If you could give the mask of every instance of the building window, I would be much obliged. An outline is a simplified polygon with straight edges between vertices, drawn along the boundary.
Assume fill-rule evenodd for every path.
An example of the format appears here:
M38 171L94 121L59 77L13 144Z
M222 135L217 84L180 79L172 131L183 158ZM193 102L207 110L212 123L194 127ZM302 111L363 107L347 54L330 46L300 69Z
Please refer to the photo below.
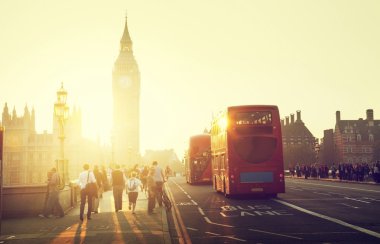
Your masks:
M357 141L360 142L361 140L361 135L359 134L357 134Z
M374 142L374 138L373 134L369 134L369 142Z

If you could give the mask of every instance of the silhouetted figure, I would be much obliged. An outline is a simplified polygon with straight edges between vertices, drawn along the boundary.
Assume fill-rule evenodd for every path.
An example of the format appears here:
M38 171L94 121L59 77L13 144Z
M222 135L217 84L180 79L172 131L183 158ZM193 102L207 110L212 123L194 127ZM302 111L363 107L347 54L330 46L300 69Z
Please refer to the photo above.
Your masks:
M53 217L53 211L56 210L58 215L56 216L58 217L62 217L64 216L64 212L62 206L60 205L59 198L59 189L58 187L60 183L60 177L58 173L56 172L56 168L52 168L49 175L49 172L48 175L48 194L46 204L42 214L38 215L41 217L45 217L48 218Z
M115 207L115 212L117 212L120 210L122 210L122 198L123 192L125 185L125 178L124 174L120 169L120 165L116 165L115 168L116 169L112 171L112 182L113 192Z
M80 220L83 221L84 207L85 209L86 199L87 199L88 204L87 219L89 220L91 219L92 203L92 199L93 197L91 193L86 190L86 185L89 183L96 183L96 180L94 175L93 172L89 171L89 165L85 163L83 167L84 171L80 173L79 178L79 185L81 190L80 193L81 198L80 211Z

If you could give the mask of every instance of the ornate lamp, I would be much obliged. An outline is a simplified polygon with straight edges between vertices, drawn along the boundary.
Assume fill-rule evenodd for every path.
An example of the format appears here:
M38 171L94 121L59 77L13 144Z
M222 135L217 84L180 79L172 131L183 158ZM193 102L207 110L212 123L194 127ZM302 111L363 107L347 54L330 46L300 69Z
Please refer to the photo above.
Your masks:
M57 119L59 127L59 133L58 137L60 141L60 156L58 160L57 161L57 170L63 180L63 183L61 180L61 184L60 188L63 188L65 184L69 180L68 173L68 169L67 160L65 160L64 151L64 140L65 138L64 127L69 115L69 109L68 105L66 105L67 96L67 92L63 87L63 82L61 83L61 87L57 92L57 100L54 105L54 114Z

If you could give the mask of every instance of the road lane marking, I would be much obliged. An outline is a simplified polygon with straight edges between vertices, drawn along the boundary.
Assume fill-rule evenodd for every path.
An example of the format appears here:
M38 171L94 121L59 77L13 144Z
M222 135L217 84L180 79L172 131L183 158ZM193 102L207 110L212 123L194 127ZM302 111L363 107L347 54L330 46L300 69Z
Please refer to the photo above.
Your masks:
M199 230L194 228L188 227L186 227L187 229L195 231L197 231Z
M205 233L217 236L220 236L220 234L209 232L205 232Z
M304 190L296 188L290 187L287 188L298 191L302 191Z
M224 237L230 239L236 240L244 242L246 242L246 240L237 238L233 236L221 236L219 237Z
M380 233L375 232L361 227L350 224L341 220L324 215L305 209L290 203L277 199L272 199L275 201L282 204L300 211L317 217L333 222L352 229L356 230L375 237L380 238Z
M194 205L198 205L197 202L194 201L194 200L190 200L192 201Z
M186 195L190 200L191 198L191 196L187 194Z
M290 233L288 234L301 235L319 235L334 234L358 234L358 232L316 232L308 233L304 233L300 232L302 233Z
M353 206L348 204L342 203L337 203L339 204L353 208L357 209L360 207Z
M353 198L345 197L345 199L356 201L365 203L369 204L370 202L365 201Z
M211 221L208 217L204 217L205 221L210 224L222 226L227 227L233 228L234 226L222 224L216 223Z
M363 189L359 188L345 187L340 186L326 185L314 183L306 183L301 181L297 181L297 183L309 185L314 185L327 187L338 188L354 190L365 191L369 192L373 192L380 193L380 191L375 190Z
M342 196L349 196L346 194L344 194L332 192L328 192L328 193Z
M186 228L184 224L178 208L170 188L168 187L166 187L168 195L173 204L174 211L170 211L172 215L174 222L175 228L178 235L178 240L180 244L192 243L190 238L187 232ZM172 182L179 187L180 187L175 181L171 179L171 183Z
M379 200L372 198L364 197L362 198L374 201L379 201L380 203L380 200Z
M325 198L323 199L319 198L315 199L311 198L286 198L286 200L297 201L331 201L342 200L342 198Z
M303 238L292 236L281 234L271 232L265 231L254 229L249 229L250 231L264 233L272 235L283 236L281 237L286 237L294 239L302 240Z
M332 196L330 194L318 192L313 192L313 193L321 195Z
M203 210L199 207L198 208L198 209L201 215L204 216L205 216L205 214Z

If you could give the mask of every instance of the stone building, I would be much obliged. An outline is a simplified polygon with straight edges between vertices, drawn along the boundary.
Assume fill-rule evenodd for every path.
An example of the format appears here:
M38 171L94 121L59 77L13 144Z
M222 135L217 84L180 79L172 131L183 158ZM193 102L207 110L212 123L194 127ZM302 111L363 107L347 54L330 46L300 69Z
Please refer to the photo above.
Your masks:
M56 166L56 160L59 156L59 148L57 119L53 116L53 133L44 132L40 134L36 132L35 125L35 110L30 111L26 105L23 116L18 116L15 107L10 114L7 102L3 109L1 125L5 128L4 137L4 142L3 165L4 169L3 178L3 184L6 186L45 184L47 175L47 171ZM69 175L71 180L77 178L84 162L89 162L95 164L101 163L109 159L104 156L108 150L96 143L82 137L82 118L81 111L74 108L67 121L65 128L65 157L69 163Z
M324 148L328 148L328 144L334 145L334 163L369 163L379 159L377 155L379 154L380 128L380 120L374 120L374 113L372 109L366 109L366 119L360 118L356 120L342 120L340 111L336 111L336 120L335 129L332 137L325 134L324 140Z
M281 120L282 138L283 143L284 159L285 169L292 165L301 164L310 164L315 162L316 160L315 145L316 139L305 125L301 118L301 111L298 110L296 119L295 121L294 114L290 115Z

